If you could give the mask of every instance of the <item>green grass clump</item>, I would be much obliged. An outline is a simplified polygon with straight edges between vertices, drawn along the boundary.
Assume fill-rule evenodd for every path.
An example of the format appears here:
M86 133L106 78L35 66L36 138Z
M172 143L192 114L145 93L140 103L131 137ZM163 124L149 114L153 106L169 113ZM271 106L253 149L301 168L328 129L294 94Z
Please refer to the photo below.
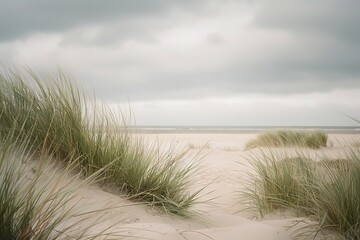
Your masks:
M245 149L250 149L258 147L275 147L290 146L294 146L307 147L316 149L317 148L326 147L327 143L328 135L323 131L317 130L313 131L309 131L301 130L303 131L287 130L279 130L275 131L271 131L259 135L256 139L252 140L246 144Z
M142 139L133 137L128 131L123 116L117 117L104 105L90 104L88 100L75 84L63 74L54 77L50 76L40 76L30 71L22 72L15 70L9 70L0 72L0 140L12 135L17 139L15 143L27 143L28 151L34 154L38 154L43 151L50 152L56 158L64 162L68 162L75 159L84 174L88 176L105 167L102 178L104 184L110 184L120 189L131 198L140 201L159 207L165 211L181 215L189 214L189 209L196 199L198 193L188 194L189 176L197 169L194 164L186 164L183 158L188 155L186 151L174 151L170 149L162 153L156 145L147 146Z
M90 183L92 178L81 180L79 175L69 175L73 167L69 166L62 170L54 171L55 165L51 163L51 156L43 156L41 162L33 162L25 149L8 143L0 143L0 239L15 240L19 240L36 239L40 240L63 239L95 239L101 235L93 235L88 231L96 224L83 225L83 220L76 218L77 211L74 209L78 206L74 200L78 190L86 184ZM72 223L68 223L69 219Z
M300 154L298 158L282 158L274 154L268 155L264 155L253 162L255 173L251 174L251 178L249 187L246 193L246 197L251 205L257 209L262 216L277 209L291 209L299 215L307 216L314 220L319 222L321 230L327 229L336 231L344 237L348 239L360 239L360 153L359 149L349 149L347 159L323 159L319 162L312 161L307 157Z
M252 183L256 185L250 188L246 195L255 202L259 211L262 216L272 211L286 207L292 208L294 206L298 206L297 210L305 210L305 207L312 203L310 202L307 196L308 186L311 186L315 179L308 159L300 158L288 158L278 161L269 156L263 156L267 159L264 161L260 161L260 160L253 162L253 166L258 174L256 175L251 175Z

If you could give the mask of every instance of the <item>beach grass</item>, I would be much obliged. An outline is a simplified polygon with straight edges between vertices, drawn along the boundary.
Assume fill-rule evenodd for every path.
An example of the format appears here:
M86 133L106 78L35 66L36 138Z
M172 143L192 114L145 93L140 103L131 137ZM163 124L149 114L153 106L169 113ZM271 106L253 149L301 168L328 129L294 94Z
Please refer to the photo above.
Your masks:
M97 104L95 99L87 98L77 85L63 73L55 75L40 75L28 70L24 71L12 68L3 70L0 74L0 141L12 134L12 139L16 139L15 143L26 145L29 152L35 155L45 151L50 153L57 159L63 162L76 161L79 170L87 177L105 167L102 176L102 184L115 186L134 200L144 202L157 207L167 212L179 215L188 215L190 208L196 200L198 193L189 194L187 190L189 183L189 177L197 169L197 165L185 163L184 158L189 157L188 151L179 149L173 152L173 148L163 151L159 150L160 146L153 144L146 144L140 137L136 137L128 131L127 121L124 115L117 116L104 104Z
M102 210L94 210L93 213L88 213L79 211L79 206L75 198L78 191L83 187L91 183L94 179L95 175L89 177L85 179L78 174L73 174L74 165L65 165L53 162L53 156L44 154L39 161L33 161L31 154L23 147L14 145L12 141L2 141L0 144L0 239L14 240L35 239L43 240L58 239L95 239L108 236L108 233L92 233L91 229L98 224L95 222L84 224L84 219L78 218L78 214L90 215Z
M315 149L327 146L327 142L328 136L324 131L318 130L308 131L310 130L278 130L266 132L257 136L257 138L250 141L246 144L245 149L250 149L258 147L287 147L296 146L313 148Z
M348 148L346 158L330 159L324 156L320 161L314 161L306 154L299 154L298 157L284 157L273 153L269 154L264 153L257 157L254 157L252 164L255 171L250 174L250 181L245 195L245 199L249 200L248 204L257 209L261 216L282 209L289 209L300 216L305 216L320 223L316 231L331 230L337 232L340 238L351 239L360 239L360 148Z
M211 147L211 143L208 142L204 143L195 143L189 142L187 145L189 149L211 149L212 145Z

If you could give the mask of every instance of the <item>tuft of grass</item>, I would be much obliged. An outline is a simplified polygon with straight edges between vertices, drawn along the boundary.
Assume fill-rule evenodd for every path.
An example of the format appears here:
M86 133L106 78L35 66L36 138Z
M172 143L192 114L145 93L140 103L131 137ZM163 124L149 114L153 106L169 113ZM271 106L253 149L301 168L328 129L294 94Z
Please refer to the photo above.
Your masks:
M296 158L283 158L273 154L267 155L264 154L260 157L254 159L253 163L254 173L250 174L251 180L247 183L249 184L245 196L251 206L256 208L259 212L261 216L278 209L289 209L300 215L309 217L313 220L318 221L320 226L318 230L333 230L337 232L347 239L360 239L360 153L359 149L349 149L347 159L328 159L324 157L321 161L317 162L313 161L306 156L301 154Z
M27 150L34 154L38 154L43 151L50 152L56 158L66 163L75 160L81 171L85 176L89 176L100 169L106 168L103 173L102 180L103 184L111 184L120 189L132 199L148 203L170 213L181 215L189 215L189 209L196 200L198 193L189 194L187 190L189 183L189 176L197 169L196 165L186 163L185 158L190 156L186 150L175 152L170 149L161 154L157 145L146 146L141 138L135 138L128 130L124 116L117 117L105 105L91 104L78 87L65 75L61 73L56 76L40 76L31 71L21 71L12 69L0 72L0 140L12 135L15 143L26 143Z
M189 149L211 149L211 143L208 142L204 143L194 144L196 143L189 142L187 145Z
M312 203L308 196L307 192L312 185L316 180L314 173L313 174L311 160L303 157L294 158L286 157L278 160L276 155L271 154L269 155L263 154L260 158L251 162L255 173L250 175L250 181L245 195L250 204L256 207L261 216L276 210L286 208L293 208L298 212L305 211L307 206ZM299 206L297 208L293 206Z
M290 130L279 130L275 131L270 131L259 135L256 139L252 140L246 144L245 149L250 149L258 147L275 147L290 146L294 146L307 147L316 149L317 148L326 147L328 138L327 134L323 131L318 130L310 131L300 130L302 131Z
M77 191L85 185L89 184L94 178L94 176L85 179L80 179L80 175L74 175L69 173L73 170L73 166L69 165L60 170L59 165L51 163L52 157L43 155L41 162L33 162L29 153L23 148L4 142L0 143L0 239L16 240L33 239L45 240L58 239L95 239L102 236L109 235L105 233L93 234L89 230L97 224L95 222L88 225L83 225L84 219L77 218L77 210L74 209L79 206L75 200Z

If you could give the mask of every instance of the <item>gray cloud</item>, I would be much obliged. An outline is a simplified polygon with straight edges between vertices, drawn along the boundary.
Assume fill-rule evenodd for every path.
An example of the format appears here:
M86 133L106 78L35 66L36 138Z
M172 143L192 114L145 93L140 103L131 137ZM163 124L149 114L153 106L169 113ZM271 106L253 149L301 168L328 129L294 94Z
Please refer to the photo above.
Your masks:
M299 0L293 1L282 1L278 0L270 1L261 1L261 9L257 15L255 20L258 25L265 27L285 29L289 31L302 33L303 34L328 35L329 38L336 38L341 41L345 41L358 45L360 44L360 33L359 29L360 25L360 16L357 12L360 7L360 1L321 0L311 1L303 1Z
M360 88L360 57L357 53L359 49L347 45L336 43L323 43L324 39L313 39L309 45L304 41L296 42L289 46L274 46L269 56L262 56L262 52L253 52L254 59L246 59L241 52L234 52L229 61L228 56L223 59L216 54L211 54L199 57L207 60L201 68L195 66L175 71L168 70L170 61L176 63L177 59L168 57L158 63L150 63L150 72L148 63L144 63L139 59L140 65L134 59L131 65L130 75L121 75L129 70L129 64L119 65L117 71L113 73L109 80L95 86L107 99L120 99L123 95L130 96L132 100L165 99L199 98L229 96L253 93L282 94L292 94L312 92L325 92L337 89L347 89ZM183 57L190 62L201 62L196 54L196 50ZM140 78L130 76L139 72L141 73ZM119 89L116 93L112 94L112 89ZM88 75L89 79L95 77ZM223 54L220 50L219 55Z
M256 1L252 4L238 1L204 0L177 0L132 1L110 0L106 1L84 0L65 0L61 1L39 0L2 0L0 11L0 41L9 41L24 38L38 32L47 33L57 32L61 33L60 42L49 55L59 59L59 63L72 64L87 84L93 86L101 96L108 100L117 101L128 97L133 100L199 98L240 95L246 93L289 94L355 88L360 87L360 33L359 29L360 17L356 10L360 7L360 3L354 2L347 4L339 0L323 0L307 3L300 1ZM190 28L198 24L200 26L192 31L171 37L172 31ZM243 28L237 19L249 11L251 16ZM195 44L181 45L193 34ZM133 48L129 50L123 43L131 42ZM13 55L22 54L16 45ZM11 55L11 51L6 48L6 55ZM96 30L91 34L87 34L92 28Z
M185 11L195 9L202 1L196 0L170 1L166 0L138 1L109 0L105 1L87 0L76 0L78 1L66 0L59 1L51 0L13 0L11 1L1 0L0 17L0 40L7 41L37 32L62 31L79 26L95 24L106 24L112 21L121 20L128 20L132 18L137 22L137 18L144 19L149 16L164 16L170 11L174 9L181 9Z
M207 36L207 41L211 44L216 45L220 45L224 43L225 41L225 40L221 34L217 33L209 33Z
M350 76L342 76L338 73L331 73L314 76L314 73L306 69L302 71L298 67L295 72L289 72L291 69L278 69L269 67L265 68L260 66L258 69L243 69L240 67L230 72L223 69L214 71L191 73L173 75L157 74L150 76L143 80L139 79L129 81L128 78L121 77L120 74L113 78L95 77L90 72L89 76L85 77L86 81L93 78L94 87L101 96L110 101L127 101L127 97L132 101L140 101L152 99L195 99L211 97L236 96L240 96L244 94L259 93L288 95L302 93L321 92L325 92L337 89L352 89L360 87L360 82L358 77L348 78ZM101 78L101 81L95 81Z

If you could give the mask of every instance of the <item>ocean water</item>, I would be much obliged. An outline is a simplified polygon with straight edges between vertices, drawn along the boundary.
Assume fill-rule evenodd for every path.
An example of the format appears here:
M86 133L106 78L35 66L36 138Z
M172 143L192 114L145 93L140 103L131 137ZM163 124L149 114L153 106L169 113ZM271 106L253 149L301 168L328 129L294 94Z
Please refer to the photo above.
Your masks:
M355 134L360 134L360 126L134 126L130 128L140 133L255 133L267 131L272 130L285 129L308 130L322 130L328 133L339 133L346 134L344 133Z

